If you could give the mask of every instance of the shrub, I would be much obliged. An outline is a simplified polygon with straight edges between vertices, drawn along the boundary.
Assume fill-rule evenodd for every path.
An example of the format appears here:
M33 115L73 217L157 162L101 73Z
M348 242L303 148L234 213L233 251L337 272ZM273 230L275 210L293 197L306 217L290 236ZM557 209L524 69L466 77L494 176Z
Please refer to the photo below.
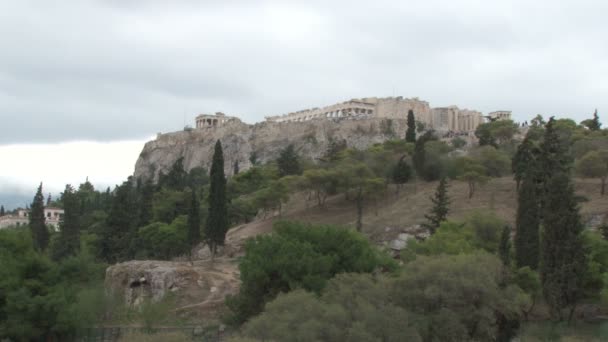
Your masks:
M246 254L239 265L242 284L238 295L227 299L227 304L232 312L228 320L233 323L241 323L261 311L265 303L273 299L280 293L300 288L318 293L324 288L328 280L340 272L371 272L379 266L391 270L396 268L394 261L374 248L365 237L353 231L330 225L315 225L293 222L279 222L274 224L274 234L259 236L247 242L245 246Z

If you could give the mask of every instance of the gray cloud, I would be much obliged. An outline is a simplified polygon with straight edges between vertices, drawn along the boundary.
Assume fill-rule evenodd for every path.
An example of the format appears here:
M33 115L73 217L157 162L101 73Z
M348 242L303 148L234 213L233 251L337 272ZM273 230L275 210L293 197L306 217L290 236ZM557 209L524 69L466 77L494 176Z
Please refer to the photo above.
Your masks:
M111 1L25 1L0 3L0 122L12 128L0 134L0 143L51 142L80 139L108 140L142 138L160 131L178 130L199 112L223 111L241 116L245 121L254 122L271 115L363 96L419 96L435 106L454 105L482 110L511 109L517 119L524 120L538 113L585 119L597 107L602 116L608 109L608 46L604 42L608 29L604 16L608 11L608 3L600 0L555 1L377 1L371 2L329 1Z

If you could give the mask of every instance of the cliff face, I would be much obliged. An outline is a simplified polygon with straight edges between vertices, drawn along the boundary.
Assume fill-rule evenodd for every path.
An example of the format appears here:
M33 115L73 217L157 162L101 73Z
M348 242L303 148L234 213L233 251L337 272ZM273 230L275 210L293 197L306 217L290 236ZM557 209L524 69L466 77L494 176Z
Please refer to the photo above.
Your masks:
M240 170L245 170L251 167L250 156L255 152L258 161L262 163L275 160L283 148L292 142L301 156L315 160L323 156L326 152L331 141L341 142L345 141L347 146L362 149L391 138L403 137L406 129L406 120L400 119L362 118L358 119L327 120L323 119L303 122L279 123L266 122L250 125L238 122L229 123L220 127L202 128L159 135L155 140L146 143L136 163L134 174L136 178L157 180L159 171L167 172L179 157L184 157L184 167L187 172L195 167L203 167L209 170L216 140L220 139L224 152L226 175L232 175L234 163L238 161Z

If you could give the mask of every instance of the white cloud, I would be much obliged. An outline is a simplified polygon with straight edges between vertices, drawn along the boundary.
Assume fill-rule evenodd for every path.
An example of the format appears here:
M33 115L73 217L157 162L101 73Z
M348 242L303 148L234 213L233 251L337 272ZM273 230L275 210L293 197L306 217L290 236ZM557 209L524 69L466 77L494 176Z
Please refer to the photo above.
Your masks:
M45 193L51 192L56 194L63 190L66 183L76 186L85 181L86 177L99 189L119 184L132 174L136 160L143 147L144 141L121 141L105 143L86 141L75 141L66 143L48 144L17 144L0 146L0 155L2 159L2 168L0 172L0 192L13 193L33 193L41 181L42 181Z

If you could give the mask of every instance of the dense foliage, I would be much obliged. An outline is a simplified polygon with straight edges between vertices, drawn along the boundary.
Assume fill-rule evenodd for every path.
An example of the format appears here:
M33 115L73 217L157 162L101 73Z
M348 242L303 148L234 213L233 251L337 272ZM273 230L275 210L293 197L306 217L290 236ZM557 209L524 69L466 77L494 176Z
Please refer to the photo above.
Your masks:
M317 293L321 292L329 279L339 273L348 272L372 272L375 268L394 269L395 265L389 258L379 252L362 236L352 231L338 227L326 225L314 225L292 222L279 222L274 224L274 231L272 235L259 236L247 242L245 249L246 254L239 264L241 282L240 293L226 302L232 312L232 322L241 323L261 311L265 303L273 299L280 293L300 288Z

